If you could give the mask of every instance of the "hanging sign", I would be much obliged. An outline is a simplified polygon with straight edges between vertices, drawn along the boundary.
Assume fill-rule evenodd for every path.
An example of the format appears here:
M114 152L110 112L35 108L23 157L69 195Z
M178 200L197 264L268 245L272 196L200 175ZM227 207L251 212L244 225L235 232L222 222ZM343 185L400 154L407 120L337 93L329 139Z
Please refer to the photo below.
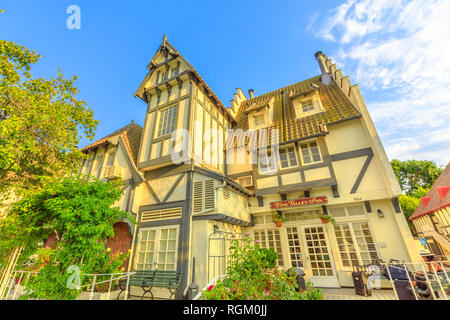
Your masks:
M425 246L427 243L425 239L424 238L420 238L419 240L422 246L423 244Z
M279 209L295 207L314 205L322 204L326 204L327 202L327 198L328 197L324 196L322 197L318 197L299 199L292 200L288 200L272 202L270 203L271 209Z

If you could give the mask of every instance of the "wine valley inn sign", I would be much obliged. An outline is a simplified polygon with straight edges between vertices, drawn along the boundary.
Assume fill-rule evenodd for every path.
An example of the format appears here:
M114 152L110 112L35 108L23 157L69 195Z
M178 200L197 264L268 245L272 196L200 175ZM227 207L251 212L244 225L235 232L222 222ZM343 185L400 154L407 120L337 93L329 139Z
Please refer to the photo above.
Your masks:
M328 202L326 196L321 196L323 197L316 197L300 199L289 200L272 202L270 203L271 209L279 209L295 207L306 206L322 204L326 204Z

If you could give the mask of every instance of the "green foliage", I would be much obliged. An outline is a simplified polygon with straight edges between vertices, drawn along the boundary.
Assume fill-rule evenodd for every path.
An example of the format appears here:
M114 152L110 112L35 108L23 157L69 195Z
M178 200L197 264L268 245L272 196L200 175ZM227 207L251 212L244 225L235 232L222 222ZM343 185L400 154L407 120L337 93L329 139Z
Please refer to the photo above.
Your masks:
M107 239L114 236L114 230L113 225L125 216L132 220L127 214L112 205L121 198L120 181L103 182L92 178L71 176L58 181L45 184L42 188L36 191L24 192L21 200L13 204L7 217L0 221L0 255L4 258L12 248L20 246L27 248L25 252L21 257L23 263L33 254L38 254L34 268L40 268L40 273L25 285L28 293L24 298L63 299L74 299L78 293L67 288L66 283L69 275L66 271L69 266L76 265L80 267L82 273L100 273L119 272L127 254L111 257L104 244ZM59 238L56 249L48 251L39 250L39 244L55 230ZM38 258L43 255L43 259Z
M230 248L231 256L231 260L227 270L227 277L219 281L202 293L202 298L208 300L295 300L318 299L322 298L320 290L312 288L311 283L305 292L297 292L296 274L292 272L288 272L277 269L276 264L277 254L273 250L261 248L257 243L254 245L251 238L247 236L244 240L233 240Z
M281 215L276 212L273 212L272 214L272 218L273 222L285 222L285 218L281 216Z
M321 215L320 218L327 220L332 224L334 225L336 222L334 218L330 215L326 214L328 215Z
M413 160L401 161L393 158L391 165L402 189L405 194L413 195L422 188L425 189L430 189L433 184L444 169L432 161L423 161Z
M391 165L398 180L404 195L399 197L399 203L406 218L409 219L420 203L420 198L426 195L431 187L442 172L444 168L431 161L423 161L413 160L401 161L393 158ZM411 230L415 233L413 225L409 220L408 222Z
M35 52L11 42L0 40L0 194L4 195L6 190L35 187L42 184L49 178L57 176L61 177L74 172L79 165L83 155L77 147L83 136L92 140L98 121L93 118L93 111L87 107L87 103L76 98L78 91L74 84L78 77L67 79L59 72L56 78L49 79L33 78L30 72L31 66L37 62L41 56Z

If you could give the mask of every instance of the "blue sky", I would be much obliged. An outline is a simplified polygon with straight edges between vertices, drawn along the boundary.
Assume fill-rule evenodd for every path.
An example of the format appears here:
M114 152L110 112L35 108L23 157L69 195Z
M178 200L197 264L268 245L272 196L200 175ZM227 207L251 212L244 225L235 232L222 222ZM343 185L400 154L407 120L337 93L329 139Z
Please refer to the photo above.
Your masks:
M197 70L227 107L236 88L255 89L255 96L302 80L320 73L313 54L319 49L335 60L354 84L359 83L384 145L390 158L411 159L431 159L443 165L450 161L450 62L448 53L450 33L450 1L415 0L411 1L360 0L335 1L171 1L172 7L161 1L38 1L2 0L0 4L0 38L21 44L40 53L44 57L33 69L34 76L47 77L56 75L57 69L62 69L64 76L79 75L77 86L80 90L80 95L94 111L96 119L100 120L96 138L100 138L127 124L132 120L143 126L146 105L133 95L147 71L146 67L166 32L168 39ZM67 7L74 4L81 8L81 30L70 30L66 27ZM79 146L87 145L87 141L83 140Z

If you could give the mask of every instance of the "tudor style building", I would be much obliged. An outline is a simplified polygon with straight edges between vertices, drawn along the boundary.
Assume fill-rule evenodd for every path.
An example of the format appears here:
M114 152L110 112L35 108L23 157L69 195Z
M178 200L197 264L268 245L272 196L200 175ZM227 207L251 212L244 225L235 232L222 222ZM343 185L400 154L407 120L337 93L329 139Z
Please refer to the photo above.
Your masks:
M123 177L126 191L118 204L133 214L137 221L135 225L128 221L132 253L128 270L159 269L182 271L182 284L177 296L183 298L192 279L201 287L214 277L225 273L227 247L231 235L248 232L263 245L278 252L278 267L286 269L292 266L303 267L309 280L317 286L331 287L352 286L351 272L353 263L369 264L374 258L419 261L417 249L398 201L401 191L357 85L352 84L321 51L315 55L321 71L320 75L256 97L251 89L248 97L238 88L228 109L223 104L192 66L165 38L148 65L148 73L134 95L147 103L144 128L132 124L82 149L90 155L81 170L103 178ZM276 227L272 220L274 210L286 219L282 227ZM323 224L319 217L325 213L335 218L336 224ZM184 161L173 161L175 153Z

